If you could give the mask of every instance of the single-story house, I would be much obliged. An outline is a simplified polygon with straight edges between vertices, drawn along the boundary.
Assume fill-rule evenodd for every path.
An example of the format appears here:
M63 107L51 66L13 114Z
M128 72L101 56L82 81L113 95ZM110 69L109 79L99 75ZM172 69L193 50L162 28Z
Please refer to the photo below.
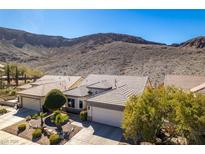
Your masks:
M123 112L125 105L125 103L129 96L139 94L143 92L146 86L150 85L150 81L149 81L148 77L128 76L106 75L92 74L85 78L82 82L80 86L74 89L63 92L68 98L68 107L71 109L81 110L86 109L88 110L88 118L89 120L114 126L120 127L122 119Z
M31 87L27 86L30 88L20 91L17 93L19 102L22 106L22 107L38 111L41 111L43 106L45 97L50 90L54 89L58 89L62 91L62 92L73 88L77 86L79 86L78 85L82 79L82 77L80 76L47 76L45 77L41 77L43 78L36 81L38 83L35 83L29 84L33 86ZM52 79L53 80L50 80L48 79Z
M184 75L166 75L164 81L164 85L167 86L174 86L174 87L182 89L186 91L196 92L203 93L205 94L205 76L200 76Z

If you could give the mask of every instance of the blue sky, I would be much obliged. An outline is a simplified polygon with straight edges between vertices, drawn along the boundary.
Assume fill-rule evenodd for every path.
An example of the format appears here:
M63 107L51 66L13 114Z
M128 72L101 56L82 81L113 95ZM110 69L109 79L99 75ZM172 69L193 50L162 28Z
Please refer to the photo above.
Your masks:
M108 32L121 33L133 35L142 37L147 40L170 44L173 43L179 43L188 39L198 36L205 35L205 10L0 10L0 27L5 27L19 29L31 32L40 34L57 35L66 37L70 38L96 33L104 33Z

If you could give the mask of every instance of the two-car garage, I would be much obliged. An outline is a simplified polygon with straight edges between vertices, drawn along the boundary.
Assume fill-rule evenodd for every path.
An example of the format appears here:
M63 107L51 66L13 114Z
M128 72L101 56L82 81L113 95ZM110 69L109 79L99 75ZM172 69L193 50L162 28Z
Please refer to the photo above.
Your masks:
M123 113L122 111L107 109L106 108L94 107L92 106L90 111L91 113L92 121L101 123L117 127L121 127L122 117L123 117Z
M41 109L41 99L39 98L30 97L24 96L19 96L20 101L22 106L25 108L37 111L40 111Z
M88 119L95 122L102 123L108 125L117 127L121 127L122 119L123 117L124 105L114 104L98 102L92 101L94 99L90 99L87 101L88 107Z

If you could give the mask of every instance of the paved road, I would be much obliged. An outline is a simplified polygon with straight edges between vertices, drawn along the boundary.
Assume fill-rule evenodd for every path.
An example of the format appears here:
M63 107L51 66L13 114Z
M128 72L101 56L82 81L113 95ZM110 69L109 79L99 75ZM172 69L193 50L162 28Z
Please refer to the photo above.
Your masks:
M119 144L119 142L122 136L122 132L120 128L113 127L97 123L92 122L88 127L84 127L81 131L71 138L66 144L67 145L83 145L87 144L96 145L115 145ZM75 123L76 125L76 122Z

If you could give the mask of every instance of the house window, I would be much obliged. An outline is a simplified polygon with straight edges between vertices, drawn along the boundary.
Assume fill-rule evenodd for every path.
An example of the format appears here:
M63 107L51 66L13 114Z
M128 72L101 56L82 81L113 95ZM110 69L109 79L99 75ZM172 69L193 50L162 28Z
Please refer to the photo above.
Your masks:
M79 103L79 108L82 109L83 107L83 101L80 100Z
M75 99L68 99L68 106L74 108L75 108Z

